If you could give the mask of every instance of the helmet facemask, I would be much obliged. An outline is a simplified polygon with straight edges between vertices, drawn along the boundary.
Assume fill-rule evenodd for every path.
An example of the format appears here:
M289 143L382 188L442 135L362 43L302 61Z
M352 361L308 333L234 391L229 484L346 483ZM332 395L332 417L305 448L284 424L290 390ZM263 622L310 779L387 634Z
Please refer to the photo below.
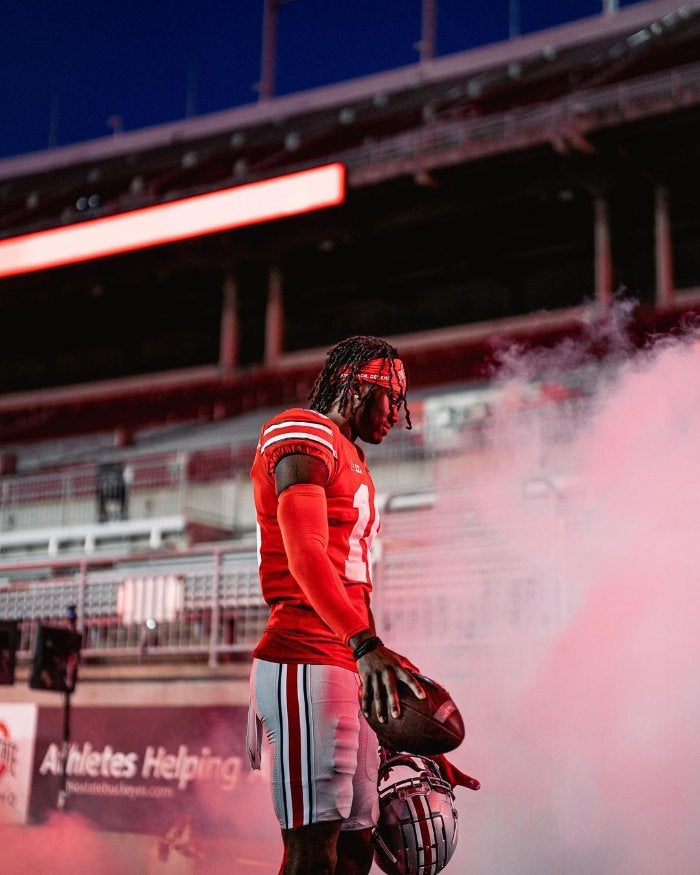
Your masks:
M436 875L445 868L456 848L458 833L457 829L458 815L454 805L454 795L450 784L444 780L436 763L427 757L402 753L398 754L383 752L378 781L380 816L374 834L375 862L387 875Z

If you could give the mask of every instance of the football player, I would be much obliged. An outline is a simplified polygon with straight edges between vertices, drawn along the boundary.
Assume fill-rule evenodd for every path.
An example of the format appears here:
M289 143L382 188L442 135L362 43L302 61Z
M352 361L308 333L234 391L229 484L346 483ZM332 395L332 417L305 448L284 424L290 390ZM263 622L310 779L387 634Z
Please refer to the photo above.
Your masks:
M251 473L259 532L259 569L263 596L270 609L269 620L253 657L248 749L253 767L259 767L262 732L269 742L272 800L282 831L284 856L280 872L286 875L366 875L372 866L372 830L378 815L377 779L378 763L377 738L358 710L358 687L364 714L374 709L383 723L401 713L396 681L402 680L418 698L424 695L409 661L385 647L377 636L370 606L370 547L379 527L375 490L359 441L379 445L397 422L402 407L410 429L404 368L396 349L377 337L353 336L332 348L309 396L309 409L295 408L273 417L263 426Z

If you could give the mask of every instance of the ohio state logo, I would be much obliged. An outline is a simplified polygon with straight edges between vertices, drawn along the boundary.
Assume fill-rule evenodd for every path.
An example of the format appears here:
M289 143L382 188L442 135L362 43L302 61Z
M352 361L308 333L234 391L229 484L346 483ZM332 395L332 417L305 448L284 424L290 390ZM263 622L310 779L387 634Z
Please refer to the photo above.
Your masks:
M0 721L0 779L7 771L14 777L16 774L16 770L18 755L18 746L11 740L8 726L4 722Z

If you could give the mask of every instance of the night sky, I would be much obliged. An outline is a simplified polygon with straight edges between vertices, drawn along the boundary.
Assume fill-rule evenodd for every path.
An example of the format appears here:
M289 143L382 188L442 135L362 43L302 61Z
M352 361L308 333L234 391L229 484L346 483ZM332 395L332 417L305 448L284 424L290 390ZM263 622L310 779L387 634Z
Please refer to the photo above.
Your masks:
M263 0L33 0L2 0L0 7L0 158L111 135L115 127L128 131L256 101L260 70ZM417 62L422 0L289 0L280 8L276 93L285 94ZM437 54L443 55L508 38L513 9L517 10L521 34L601 12L602 0L499 0L478 4L460 0L438 0ZM621 7L640 0L620 0Z

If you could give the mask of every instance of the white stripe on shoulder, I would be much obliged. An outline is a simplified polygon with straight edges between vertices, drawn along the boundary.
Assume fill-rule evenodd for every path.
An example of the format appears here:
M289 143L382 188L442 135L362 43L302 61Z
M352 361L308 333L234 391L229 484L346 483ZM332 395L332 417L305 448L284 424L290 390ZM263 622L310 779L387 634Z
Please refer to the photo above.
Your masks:
M261 447L260 451L262 455L268 447L276 443L287 440L302 439L321 444L331 451L334 457L337 458L337 453L332 443L319 436L303 432L287 432L268 439Z
M313 429L320 430L330 435L333 434L332 429L322 424L310 422L303 420L285 420L285 421L274 424L264 429L263 434L282 428L293 427L307 427Z

